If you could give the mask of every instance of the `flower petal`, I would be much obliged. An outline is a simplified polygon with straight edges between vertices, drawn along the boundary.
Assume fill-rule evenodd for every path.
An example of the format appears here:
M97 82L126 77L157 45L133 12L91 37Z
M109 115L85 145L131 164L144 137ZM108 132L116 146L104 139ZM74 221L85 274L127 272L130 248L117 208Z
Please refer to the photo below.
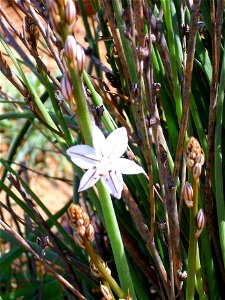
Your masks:
M103 146L105 143L105 139L104 135L100 129L96 126L94 126L93 129L93 146L96 151L96 153L103 155L102 154L102 150Z
M105 177L101 177L101 179L105 187L106 187L110 194L112 194L115 198L119 199L121 198L121 194L123 189L123 178L121 174L122 173L116 172L111 172L110 171L108 179L104 176Z
M85 173L82 177L80 182L78 192L84 191L85 190L91 187L99 180L99 176L96 176L96 170L97 169L93 168L85 172Z
M113 131L106 139L103 149L103 155L108 158L112 159L113 158L117 158L121 156L126 151L128 143L128 139L127 132L126 128L122 127Z
M113 164L118 172L121 172L123 174L134 174L145 173L144 169L133 161L132 161L128 159L122 158L118 158L113 161Z
M95 149L89 146L85 145L75 145L77 146L73 146L68 149L67 148L67 153L75 164L81 168L88 169L96 165L101 158L96 152Z

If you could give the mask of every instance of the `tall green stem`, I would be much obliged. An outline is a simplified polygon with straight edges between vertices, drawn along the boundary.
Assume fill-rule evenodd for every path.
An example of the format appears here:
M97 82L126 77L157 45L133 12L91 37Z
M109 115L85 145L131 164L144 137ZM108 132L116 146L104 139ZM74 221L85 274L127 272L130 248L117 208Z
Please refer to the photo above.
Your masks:
M100 181L97 184L97 188L99 193L99 197L106 225L106 228L109 236L119 277L122 288L125 293L129 292L133 299L137 299L136 298L126 256L116 217L111 198L108 192ZM83 137L85 141L88 145L92 145L92 124L90 116L86 99L83 91L81 79L77 70L72 70L70 67L70 72L72 80L73 88L77 106L77 115Z
M106 223L106 227L110 240L115 261L119 277L123 291L127 294L129 290L132 299L136 299L133 285L126 256L125 251L120 233L115 213L111 198L109 194L106 190L100 180L97 184L98 191L104 217Z

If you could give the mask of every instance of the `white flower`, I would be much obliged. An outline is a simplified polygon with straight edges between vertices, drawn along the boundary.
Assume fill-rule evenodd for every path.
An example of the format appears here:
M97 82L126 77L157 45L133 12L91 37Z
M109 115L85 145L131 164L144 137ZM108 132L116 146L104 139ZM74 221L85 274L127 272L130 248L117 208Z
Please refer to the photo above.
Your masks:
M67 151L67 153L75 164L81 168L87 170L81 179L78 191L81 192L91 187L100 179L109 192L111 194L118 199L120 199L123 188L123 179L122 174L133 174L144 173L144 169L132 161L121 157L126 150L128 145L128 138L126 129L122 127L115 130L105 139L104 135L97 126L94 126L93 131L93 147L86 145L78 145L70 147Z

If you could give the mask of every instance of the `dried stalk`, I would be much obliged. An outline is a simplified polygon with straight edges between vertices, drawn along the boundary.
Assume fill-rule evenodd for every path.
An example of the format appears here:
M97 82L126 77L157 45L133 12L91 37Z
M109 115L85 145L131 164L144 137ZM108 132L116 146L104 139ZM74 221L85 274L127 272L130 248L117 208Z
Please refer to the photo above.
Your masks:
M170 295L170 284L168 278L167 273L158 252L155 244L152 240L147 226L145 221L138 207L128 189L126 185L124 185L123 194L123 198L128 208L134 223L143 239L143 240L147 247L155 263L156 267L158 271L167 295L168 298Z
M67 260L66 261L65 255L63 252L55 239L55 237L40 214L37 209L33 204L31 199L30 199L22 188L19 181L11 175L8 178L13 186L14 186L21 195L23 198L25 202L30 208L35 216L36 219L38 224L41 226L49 237L55 248L57 252L63 260L64 262L68 273L70 274L73 281L76 286L76 288L78 288L78 284L77 286L76 281L77 280L72 268L71 267Z
M120 59L125 77L128 84L129 85L131 81L127 66L127 65L123 48L122 43L120 37L119 29L118 29L116 24L113 10L111 2L106 0L107 1L103 1L103 5L105 6L105 10L108 20L114 41L116 50Z

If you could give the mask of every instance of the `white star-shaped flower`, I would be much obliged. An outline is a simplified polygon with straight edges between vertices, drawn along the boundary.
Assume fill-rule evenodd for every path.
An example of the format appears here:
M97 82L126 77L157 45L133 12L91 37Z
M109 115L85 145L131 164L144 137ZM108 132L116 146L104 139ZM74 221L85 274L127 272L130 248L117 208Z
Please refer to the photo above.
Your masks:
M67 153L75 164L81 168L87 170L81 179L78 191L81 192L91 187L100 179L109 192L111 194L118 199L120 199L123 188L123 179L122 174L135 174L144 173L144 169L129 159L121 158L121 157L126 150L128 145L128 138L126 129L122 127L115 130L106 138L98 127L94 125L93 132L93 147L86 145L78 145L70 147L67 151Z

